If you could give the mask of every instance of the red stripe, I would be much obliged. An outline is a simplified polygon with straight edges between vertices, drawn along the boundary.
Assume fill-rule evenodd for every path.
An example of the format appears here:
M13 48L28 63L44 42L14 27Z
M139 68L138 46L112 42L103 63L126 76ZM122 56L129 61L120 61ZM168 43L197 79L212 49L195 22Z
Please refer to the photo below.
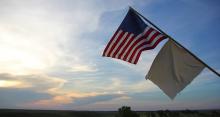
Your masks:
M119 30L118 30L114 33L113 37L112 37L104 50L103 55L101 56L105 56L105 54L109 47L112 42L117 34L118 34Z
M123 49L121 53L118 58L121 59L125 60L126 62L127 57L130 52L132 48L132 46L130 47L126 54L124 58L121 58L121 57L130 44L134 39L135 37L136 36L132 37L131 41L130 39L129 41L125 47ZM144 36L145 37L147 37L153 30L151 27L146 33ZM143 37L139 37L141 38ZM143 39L139 39L141 40ZM137 40L138 40L138 39L137 38ZM134 44L133 43L133 45L134 45Z
M159 32L155 32L157 33L153 33L155 34L150 38L151 39L143 43L136 47L131 56L129 59L129 62L132 62L132 60L134 57L134 56L139 48L140 48L145 45L152 43L153 40L159 35L161 34Z
M131 34L132 33L128 33L122 42L118 47L116 51L114 53L112 57L115 58L116 55L121 53L117 53L119 52L121 48L124 44Z
M138 46L136 47L131 56L129 59L130 64L131 63L133 58L134 58L134 56L136 53L138 49L147 44L147 40L146 42L144 42Z
M129 54L134 47L136 44L137 46L137 42L138 43L144 39L145 38L141 38L144 36L142 36L136 40L135 41L130 47L124 57L125 58L121 58L126 61L127 58ZM151 30L147 31L150 32L153 30ZM149 33L149 34L150 34L151 33Z
M150 34L153 30L154 32L154 29L152 28L150 28L143 37L143 38L147 38Z
M157 33L154 33L152 37L148 40L148 44L152 43L153 40L159 35L161 34L159 32L155 32Z
M135 37L134 35L128 42L125 47L124 47L122 51L119 55L118 58L121 59L123 59L121 57L127 48L134 39Z
M138 49L139 49L145 45L148 44L152 43L156 37L160 36L160 32L157 31L152 28L150 28L145 34L136 40L133 39L137 37L133 36L128 40L128 39L132 34L133 33L128 33L124 39L120 41L122 41L120 45L118 45L118 48L115 48L124 35L125 33L126 32L121 32L121 34L117 37L119 38L115 38L118 34L120 30L118 30L114 33L113 37L112 37L104 50L104 51L102 56L106 56L104 55L107 54L109 55L105 55L109 57L111 54L113 59L114 58L115 58L117 54L118 56L119 54L118 59L122 59L122 60L126 61L127 58L129 54L131 54L130 58L129 58L128 62L131 63L134 58L135 60L133 64L137 64L138 61L141 55L142 51L143 51L155 48L163 39L168 38L165 36L163 36L158 39L152 46L143 48L139 52ZM151 37L148 41L146 39L153 31L156 31ZM147 41L138 45L135 49L134 48L140 41L144 40L144 38ZM131 52L133 48L135 50L132 53L132 55ZM124 53L125 55L124 58L121 58ZM122 49L121 53L118 52ZM133 57L137 54L136 58ZM134 40L134 43L131 45L131 44ZM132 46L129 49L128 46ZM114 49L116 49L114 53L113 52ZM128 51L125 53L125 52L128 48ZM126 41L128 41L127 43L125 46ZM124 46L123 50L122 47L122 46ZM111 47L110 49L110 45L112 45ZM108 53L105 52L109 51L108 52Z
M112 47L111 47L109 52L107 56L110 57L111 54L113 50L118 43L121 38L122 38L125 33L126 32L122 32L113 44Z
M155 45L153 45L149 47L147 47L139 51L136 58L135 59L134 64L136 64L137 63L140 56L142 52L143 51L147 50L154 49L159 43L160 42L164 39L168 37L165 36L163 36L157 40L154 44Z
M142 52L142 50L140 51L139 52L136 57L134 63L135 64L137 64L138 61Z
M131 63L134 56L137 50L141 47L148 43L147 39L146 42L144 42L136 47L134 51L133 50L131 57L130 55L129 62ZM153 30L154 31L151 27L143 37L140 37L142 38L138 40L141 40L146 39L150 34ZM135 45L138 44L137 42ZM127 53L128 55L130 54L128 53ZM126 58L125 61L127 58L126 56ZM133 48L132 46L131 48ZM153 37L153 36L152 35L152 37Z
M144 48L143 51L146 50L154 49L159 43L160 42L166 38L168 37L165 36L163 36L157 40L154 44L155 45L153 45L149 47Z

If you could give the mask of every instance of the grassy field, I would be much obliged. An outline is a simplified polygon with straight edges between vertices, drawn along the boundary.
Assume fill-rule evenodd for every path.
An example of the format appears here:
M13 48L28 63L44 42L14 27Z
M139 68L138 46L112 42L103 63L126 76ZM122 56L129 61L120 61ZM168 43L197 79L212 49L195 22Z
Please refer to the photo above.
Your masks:
M46 110L13 110L3 109L1 110L0 111L0 117L116 117L114 116L118 113L115 111L106 111L108 112L100 111L64 111ZM195 111L186 110L184 111L170 111L166 110L168 111L145 111L137 112L140 116L141 117L220 117L220 110L213 110Z

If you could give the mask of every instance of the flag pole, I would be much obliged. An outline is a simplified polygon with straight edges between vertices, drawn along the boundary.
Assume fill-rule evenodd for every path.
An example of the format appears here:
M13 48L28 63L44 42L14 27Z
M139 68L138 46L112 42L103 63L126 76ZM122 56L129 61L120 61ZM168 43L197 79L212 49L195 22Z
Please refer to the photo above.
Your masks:
M130 6L128 7L140 16L150 24L153 26L162 33L166 35L167 37L173 41L178 45L184 49L196 59L200 62L210 70L216 74L216 75L220 77L220 74L208 65L200 59L190 51L178 42L175 40L173 38L163 31L149 20L134 9Z

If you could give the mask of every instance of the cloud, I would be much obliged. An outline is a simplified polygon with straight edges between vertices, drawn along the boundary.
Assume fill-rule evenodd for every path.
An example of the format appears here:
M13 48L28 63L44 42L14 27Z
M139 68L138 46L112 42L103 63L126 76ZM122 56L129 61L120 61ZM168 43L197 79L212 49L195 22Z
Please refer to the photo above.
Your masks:
M6 88L10 87L17 88L25 88L29 87L29 86L21 82L17 81L9 80L11 81L1 80L0 81L0 88Z
M109 93L103 92L87 92L73 91L77 89L69 89L67 90L63 89L64 84L66 81L62 79L43 75L16 75L4 74L0 74L0 79L1 77L0 84L0 88L6 89L8 90L12 90L15 88L21 89L26 91L30 91L37 94L42 93L50 95L51 97L47 99L42 99L34 100L27 102L26 102L21 106L26 108L29 107L35 108L48 107L53 108L53 106L58 106L58 107L63 105L73 103L75 100L85 98L94 97L102 95L109 95ZM80 85L82 84L77 84Z
M88 93L76 92L78 93L70 92L69 93L65 93L61 95L57 96L52 97L54 98L40 100L31 102L26 104L25 106L35 108L39 107L53 108L57 108L62 109L60 108L68 109L72 109L70 108L81 106L104 101L111 100L115 98L121 97L122 95L123 94L113 93L112 94L103 92L103 93L92 92Z
M128 94L130 93L137 92L150 92L155 90L156 88L156 87L152 82L148 80L146 81L145 79L133 82L127 81L129 80L125 81L127 80L123 80L120 78L111 78L111 81L107 81L112 83L108 84L110 85L105 85L105 86L104 90L109 91L115 91Z
M52 91L58 89L62 87L66 81L62 79L53 77L51 77L44 75L19 75L17 76L9 74L0 74L1 81L1 85L0 87L5 88L20 88L27 89L38 92L43 92Z
M41 74L23 75L15 75L4 73L6 74L0 74L0 89L1 95L0 97L2 97L4 101L3 105L0 107L19 108L30 108L33 106L29 105L33 102L40 100L44 100L48 99L53 98L57 101L59 99L58 95L63 92L62 91L63 84L67 81L60 78L53 77L46 75ZM15 98L4 98L11 95L12 95L13 91L18 91L14 94L18 94L16 93L20 92L20 94L16 96L13 97ZM30 95L31 95L35 96L37 98L33 98ZM24 99L20 99L20 97L24 97ZM27 95L25 94L31 94L26 96L22 96L25 95ZM38 107L39 110L42 107ZM1 91L5 91L5 95L4 92ZM13 103L13 104L10 103L14 102ZM28 98L31 97L30 99ZM18 101L13 101L16 100Z
M74 103L72 103L72 106L76 106L74 107L78 106L82 106L90 104L99 103L107 101L109 101L119 98L124 97L126 97L122 95L124 94L120 94L116 93L114 94L105 94L94 96L82 98L79 99L74 101Z
M0 29L1 33L0 38L0 66L5 66L0 68L1 73L8 73L17 75L38 74L38 73L53 72L54 69L58 69L64 67L72 68L73 72L88 71L93 71L98 68L94 68L93 64L96 58L94 55L98 54L96 50L100 45L94 41L98 39L87 37L82 37L86 34L96 31L99 27L99 21L102 14L108 11L121 9L133 4L132 0L126 1L128 0L118 1L115 0L111 1L102 1L98 0L92 1L86 1L76 0L72 1L66 0L62 2L58 0L52 1L43 1L26 0L22 1L1 1L1 10Z
M26 101L21 105L17 106L19 107L28 108L52 108L55 106L59 107L64 105L71 104L75 102L75 100L79 100L88 98L94 98L98 96L103 96L107 95L114 94L114 91L113 93L109 92L95 92L97 91L92 92L88 92L74 91L78 89L69 89L67 90L63 89L64 83L68 82L62 79L43 75L18 75L16 76L8 74L0 74L0 79L1 77L0 84L0 88L6 89L10 91L16 88L26 91L30 92L30 91L36 94L43 93L51 96L49 97L51 98L43 99L38 99ZM83 84L79 84L77 85L81 85ZM119 93L116 93L117 94L119 95ZM6 100L9 101L11 100Z
M8 1L9 2L4 1L3 4L7 4L1 8L3 18L0 21L1 28L0 29L1 33L0 38L1 38L0 45L0 65L5 67L0 67L1 73L8 73L22 75L45 72L52 67L57 66L68 58L69 58L74 62L65 62L64 66L65 65L70 65L75 63L82 64L81 60L79 59L80 55L77 44L80 39L79 36L84 32L94 30L97 25L98 18L99 12L93 9L89 3L80 1L74 1L74 6L68 6L69 5L55 0L53 4L48 1L24 1L26 2ZM71 47L75 47L72 49L78 51L73 51L66 47L68 44L68 40L71 40ZM71 51L72 56L67 54L70 54L66 51ZM80 7L85 6L84 10ZM84 27L83 29L78 27ZM69 9L66 9L67 6Z
M48 78L44 80L39 80L31 79L33 80L28 80L29 82L33 82L40 87L38 87L32 86L27 89L32 90L36 92L43 92L48 94L52 97L46 99L42 99L30 101L27 103L23 104L23 107L27 108L51 108L56 109L67 108L74 107L92 104L92 103L96 103L109 101L114 100L119 98L120 100L129 99L131 98L128 95L139 92L140 93L142 93L151 92L158 88L152 83L144 81L139 81L134 83L130 83L126 81L121 80L121 78L112 78L104 82L98 82L97 83L98 79L88 79L74 80L74 82L67 81L63 81L55 78ZM68 88L66 83L69 83L75 87L73 88ZM47 84L45 83L49 82L52 84ZM55 83L51 83L52 80ZM43 83L41 85L41 82L45 82ZM82 87L82 86L86 86L87 87ZM65 83L66 85L63 84Z
M107 81L103 83L97 82L98 79L76 80L75 79L72 83L66 80L64 80L60 78L36 74L38 75L18 75L4 74L0 74L0 87L5 89L12 90L15 88L30 91L37 94L39 93L43 93L51 96L49 97L51 98L42 99L30 100L24 103L19 107L26 108L42 108L40 107L49 108L53 108L54 106L61 107L70 105L75 106L82 104L82 105L100 102L111 100L116 98L125 97L129 93L136 91L140 92L150 90L152 85L148 85L144 84L147 82L139 82L134 85L131 84L125 81L122 81L121 78L112 78ZM75 86L75 88L66 88L65 83L70 83L70 84ZM81 87L86 85L89 89L84 89L87 87Z
M63 93L59 95L54 95L53 93L53 97L49 99L39 100L32 102L28 104L26 104L26 106L37 107L49 107L51 108L55 106L59 106L58 107L63 105L72 103L77 99L88 97L100 95L97 93L89 93L73 92L66 92L64 93L63 91Z
M69 71L72 72L96 72L99 70L97 68L86 65L73 65L75 66L71 67Z
M9 1L3 3L7 4L1 8L2 13L1 17L5 17L0 20L1 29L0 27L1 34L0 37L1 38L0 42L0 65L5 67L0 67L1 73L6 73L22 75L45 72L46 71L57 62L62 55L62 50L61 46L65 43L65 40L67 40L68 30L69 29L63 21L56 15L52 13L52 9L48 10L45 5L35 4L37 2L23 2Z
M23 105L30 102L34 100L41 100L49 98L51 98L51 96L49 94L40 92L33 92L32 90L28 90L28 87L27 89L15 88L0 88L0 108L16 109L21 108L27 108L29 107L24 107Z

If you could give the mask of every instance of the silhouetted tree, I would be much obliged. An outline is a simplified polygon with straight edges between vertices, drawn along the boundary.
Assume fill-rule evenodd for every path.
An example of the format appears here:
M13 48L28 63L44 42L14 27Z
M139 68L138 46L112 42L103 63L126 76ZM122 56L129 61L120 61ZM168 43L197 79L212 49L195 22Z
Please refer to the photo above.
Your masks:
M139 116L136 112L132 111L130 107L124 106L118 109L118 115L117 113L116 117L139 117Z

